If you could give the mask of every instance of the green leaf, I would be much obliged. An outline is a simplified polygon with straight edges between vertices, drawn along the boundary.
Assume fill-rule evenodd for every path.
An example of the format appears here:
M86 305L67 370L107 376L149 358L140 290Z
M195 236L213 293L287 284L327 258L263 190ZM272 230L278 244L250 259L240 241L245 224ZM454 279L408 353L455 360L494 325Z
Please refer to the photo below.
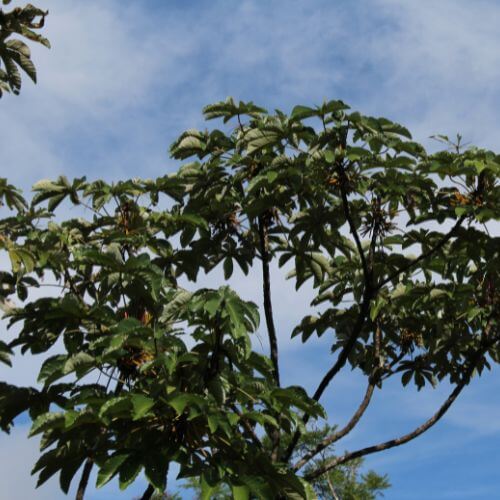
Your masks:
M63 426L65 422L64 413L61 412L57 413L50 412L46 412L38 416L33 423L30 430L29 435L30 437L45 431L49 429L59 428Z
M154 400L146 396L138 394L131 395L131 399L133 408L133 420L137 420L145 416L152 407L154 406L155 402Z
M144 469L145 475L149 482L159 491L165 491L167 475L169 463L169 457L163 454L152 451L146 458L146 461Z
M250 498L250 491L248 487L246 486L234 486L233 484L232 488L232 492L234 500L249 500Z
M130 455L123 453L119 453L107 459L101 467L98 473L96 483L96 488L100 488L112 479L117 473L119 468L125 461Z
M293 120L300 120L318 115L318 111L312 108L306 106L298 105L293 108L290 118Z
M111 419L125 416L129 415L132 409L131 401L129 396L119 396L110 399L105 403L102 406L99 412L99 416Z
M185 409L188 405L194 405L200 408L204 407L204 400L202 397L195 394L180 394L168 400L168 404L174 408L179 415L183 413Z
M403 373L401 381L402 381L403 386L406 386L410 381L413 375L413 372L411 371L407 371Z
M205 475L201 475L201 500L210 500L211 496L211 495L215 490L217 485L213 486L211 485L206 481L205 476Z
M75 355L71 356L64 364L63 373L68 374L74 372L76 372L77 377L80 378L91 370L95 367L96 362L95 358L88 354L84 352L80 352Z
M125 490L128 486L134 482L140 472L142 468L142 463L137 459L130 457L119 467L119 486L121 491Z
M251 154L256 152L267 146L274 144L278 142L278 134L273 131L257 129L252 129L245 135L245 139L247 142L247 153Z
M232 276L233 272L233 262L231 257L226 257L224 260L223 266L224 274L224 278L227 280Z
M63 369L68 358L66 355L56 355L50 357L45 360L41 367L37 381L40 382L45 382L46 386L64 375Z
M82 456L72 460L67 460L62 467L60 473L59 481L61 489L65 494L68 494L71 484L73 478L78 471L86 457Z
M22 270L27 273L32 272L35 266L36 259L32 252L26 249L17 246L13 246L8 249L9 256L11 261L12 269L14 272L18 272Z
M383 307L387 305L387 301L382 297L378 296L374 302L372 302L370 309L370 317L371 321L375 321Z

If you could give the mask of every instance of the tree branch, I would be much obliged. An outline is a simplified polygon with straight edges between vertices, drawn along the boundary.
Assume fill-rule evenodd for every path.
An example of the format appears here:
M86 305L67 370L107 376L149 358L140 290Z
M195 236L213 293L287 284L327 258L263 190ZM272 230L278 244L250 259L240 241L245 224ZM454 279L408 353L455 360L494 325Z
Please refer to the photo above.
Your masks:
M319 401L323 393L331 381L346 363L349 355L355 344L357 339L359 336L364 325L369 312L369 309L371 297L371 292L365 292L365 296L362 302L360 312L351 334L339 355L336 362L326 374L320 383L313 396L314 400Z
M385 450L402 445L416 438L428 430L440 420L455 401L465 386L469 383L477 364L486 351L499 339L496 338L491 341L483 344L481 348L477 351L469 366L464 373L462 381L457 385L443 404L434 415L421 425L412 431L398 438L352 452L349 452L328 462L305 476L305 480L313 480L339 465L360 457Z
M274 369L274 375L278 386L280 385L278 345L273 316L271 296L271 290L269 264L269 249L268 228L263 216L259 216L258 224L260 245L260 249L262 260L263 288L264 304L264 308L270 346L270 354Z
M147 488L144 492L140 500L148 500L151 498L155 491L154 487L150 484L149 484Z
M78 487L76 494L75 500L83 500L88 483L88 482L93 465L93 460L89 457L85 463L80 481Z
M255 432L252 426L246 419L242 418L242 414L239 410L236 405L230 405L233 410L240 418L239 422L243 427L245 431L248 436L257 447L261 449L264 447Z
M354 346L360 334L368 315L372 291L370 290L365 290L365 295L361 305L361 309L352 332L333 366L325 375L321 381L313 396L314 401L319 401L319 400L331 381L347 362L348 357ZM300 430L297 430L291 442L284 455L286 462L290 459L301 435ZM303 417L304 426L308 422L310 415L306 413Z
M457 221L451 230L440 240L436 246L423 253L417 258L399 269L391 274L385 279L376 286L376 290L378 290L388 283L392 281L396 278L401 274L407 271L416 265L420 262L426 259L432 255L437 251L443 247L453 236L467 216L463 214Z
M346 188L348 181L345 171L341 163L337 163L337 169L340 180L340 189L344 215L348 223L350 231L353 237L361 260L365 284L368 288L371 284L371 273L362 246L360 238L350 212L349 203Z
M338 431L324 438L315 448L304 455L297 463L293 465L292 469L296 471L303 467L308 462L327 447L347 435L357 424L366 410L369 404L375 388L375 380L370 379L363 399L360 405L345 427Z
M280 386L279 362L278 345L277 337L274 323L272 307L271 294L270 274L269 267L269 248L268 229L267 222L262 214L258 219L259 239L262 262L263 284L264 308L270 346L270 355L274 370L274 377L277 385ZM279 452L280 433L278 429L273 429L270 435L273 446L272 448L271 459L276 462Z

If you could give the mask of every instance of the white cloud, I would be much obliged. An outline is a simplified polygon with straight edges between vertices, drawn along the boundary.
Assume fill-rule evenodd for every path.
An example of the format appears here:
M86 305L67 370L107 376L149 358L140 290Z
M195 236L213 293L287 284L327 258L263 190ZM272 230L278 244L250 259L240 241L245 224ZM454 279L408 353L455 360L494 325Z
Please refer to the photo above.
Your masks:
M416 2L406 2L399 0L377 0L376 4L381 9L379 17L390 22L390 28L370 38L370 45L366 47L366 59L370 58L384 70L380 83L381 96L377 86L366 97L379 112L388 113L384 109L392 110L405 120L409 120L417 137L422 140L435 133L463 133L466 140L491 148L500 146L499 128L496 112L500 98L498 83L500 75L500 34L498 30L496 20L500 14L500 3L484 1L472 2L444 0L436 3L428 0Z

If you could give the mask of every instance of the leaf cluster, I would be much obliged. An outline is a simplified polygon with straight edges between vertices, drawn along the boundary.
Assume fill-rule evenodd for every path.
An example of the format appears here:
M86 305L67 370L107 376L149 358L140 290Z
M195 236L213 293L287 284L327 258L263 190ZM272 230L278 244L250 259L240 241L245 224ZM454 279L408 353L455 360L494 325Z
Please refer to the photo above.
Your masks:
M21 76L20 69L26 73L32 81L36 83L37 76L35 67L31 59L31 51L28 45L20 38L12 38L12 35L19 35L24 38L42 44L50 49L50 44L47 39L35 31L44 27L45 18L48 13L30 4L23 7L18 7L6 13L0 7L0 98L4 92L11 92L17 95L21 89ZM11 0L3 0L3 5L9 4Z

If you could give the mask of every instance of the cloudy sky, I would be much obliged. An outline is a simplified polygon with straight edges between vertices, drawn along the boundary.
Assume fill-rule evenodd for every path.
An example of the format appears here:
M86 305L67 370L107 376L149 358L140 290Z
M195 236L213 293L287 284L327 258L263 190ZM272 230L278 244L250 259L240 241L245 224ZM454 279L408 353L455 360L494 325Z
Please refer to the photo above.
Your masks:
M407 125L418 140L433 148L429 135L462 133L466 142L493 149L500 149L500 123L496 115L500 105L500 3L494 0L411 0L308 0L242 0L238 2L209 0L151 0L140 2L129 0L39 0L32 2L51 11L44 31L53 48L32 47L40 81L35 87L25 77L21 97L5 96L0 102L0 146L3 176L27 190L37 179L61 175L111 179L160 176L180 166L168 158L167 147L185 128L202 127L201 107L231 95L273 109L290 110L296 104L314 105L326 99L342 99L366 114L382 115ZM366 466L389 475L393 486L386 494L387 499L492 499L499 492L500 382L496 371L476 380L436 428L409 445L367 458ZM376 398L359 428L342 443L342 449L353 449L407 432L431 415L446 396L448 387L417 393L390 383ZM307 290L295 297L275 271L280 290L276 306L287 381L314 387L329 362L326 340L306 349L288 339L293 322L307 312ZM0 499L56 499L62 497L54 480L35 492L28 472L37 454L37 441L26 439L28 424L21 420L10 436L0 435ZM334 423L344 423L363 394L359 378L347 372L324 402ZM12 371L1 368L0 378L28 383L37 373L32 359L18 361ZM118 497L114 486L88 492L90 499L131 498L141 492L143 485ZM252 278L238 288L246 299L257 295L258 281ZM217 287L221 277L213 276L206 282Z

